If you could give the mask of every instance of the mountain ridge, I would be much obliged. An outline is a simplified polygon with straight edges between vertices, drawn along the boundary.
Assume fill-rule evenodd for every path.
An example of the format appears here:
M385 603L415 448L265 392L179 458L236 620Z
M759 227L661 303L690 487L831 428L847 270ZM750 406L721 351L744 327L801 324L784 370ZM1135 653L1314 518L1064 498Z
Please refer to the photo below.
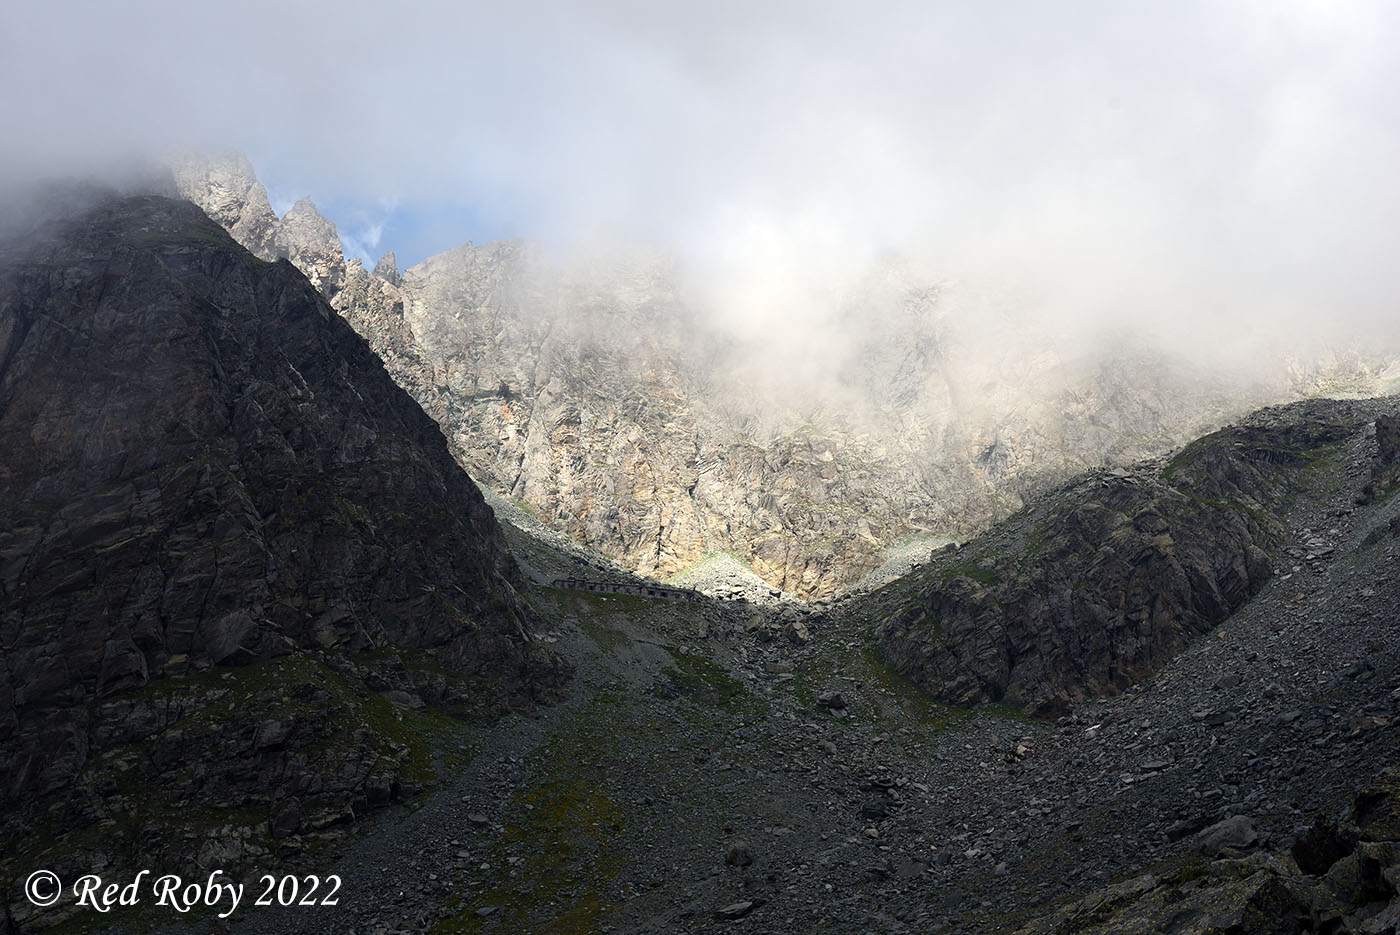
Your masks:
M1141 344L1109 345L1070 357L1015 317L989 321L984 307L976 325L1004 335L999 345L976 335L941 288L907 265L886 263L854 286L834 327L853 335L818 393L796 402L781 393L803 393L815 359L774 353L774 347L727 332L708 317L667 258L643 255L595 257L591 267L553 267L519 241L453 248L392 276L367 273L357 259L345 263L328 222L313 220L308 202L279 221L245 158L189 157L174 168L180 191L254 246L293 258L385 360L392 374L443 427L455 456L474 478L638 573L664 580L712 551L732 551L774 587L805 598L832 597L874 569L884 548L917 535L965 538L1080 470L1161 454L1254 408L1321 390L1374 394L1393 382L1385 362L1354 355L1287 364L1266 381L1210 372ZM797 384L780 392L789 365Z

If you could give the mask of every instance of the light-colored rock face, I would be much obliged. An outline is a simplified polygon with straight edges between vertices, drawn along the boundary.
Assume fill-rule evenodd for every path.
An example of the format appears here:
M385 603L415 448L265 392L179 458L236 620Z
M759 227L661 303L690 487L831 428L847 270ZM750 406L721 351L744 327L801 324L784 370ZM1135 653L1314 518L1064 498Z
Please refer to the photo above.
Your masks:
M344 286L346 264L335 225L319 213L309 198L301 198L280 220L272 209L265 188L257 179L249 162L239 153L227 153L210 157L187 154L171 159L171 168L179 194L203 208L206 214L226 229L246 248L262 259L288 258L329 299Z
M396 286L401 283L401 276L398 269L394 251L389 251L377 261L372 272L373 276L383 279Z
M270 204L265 188L255 177L252 166L245 157L237 153L227 153L214 156L188 153L171 159L171 167L180 195L196 203L214 220L230 232L241 245L261 258L271 260L280 255L273 241L279 221Z
M334 224L322 216L307 197L296 202L278 224L274 238L274 247L278 255L286 257L305 274L314 286L332 300L343 286L346 266L339 238Z
M391 255L367 273L358 260L345 264L334 228L304 199L278 222L246 161L231 158L176 166L181 191L251 247L262 243L299 266L384 360L390 372L442 427L455 457L478 481L527 506L544 521L642 573L665 579L716 551L732 552L775 587L807 598L833 594L874 569L883 550L917 536L966 536L1019 506L1028 495L1087 467L1128 462L1164 452L1261 404L1319 392L1375 393L1389 379L1376 362L1358 355L1296 362L1265 381L1231 377L1125 342L1064 352L1054 340L993 309L968 312L927 276L894 262L876 268L841 301L825 341L802 333L773 334L768 345L714 324L666 257L610 254L566 268L552 266L527 245L513 241L455 247L401 273Z

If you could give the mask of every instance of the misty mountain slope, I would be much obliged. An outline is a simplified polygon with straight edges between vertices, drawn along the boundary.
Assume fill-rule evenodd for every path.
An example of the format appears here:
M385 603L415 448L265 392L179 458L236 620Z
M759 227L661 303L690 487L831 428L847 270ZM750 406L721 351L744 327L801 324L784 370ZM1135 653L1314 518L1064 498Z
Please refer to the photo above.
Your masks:
M300 850L352 826L357 812L404 796L434 781L427 739L455 731L453 720L422 711L424 702L466 717L489 719L557 693L568 667L532 636L539 621L517 593L524 583L491 511L449 454L438 428L386 374L376 356L290 263L258 261L187 201L139 197L105 200L77 217L49 223L3 248L0 282L0 720L6 878L44 860L91 868L94 845L114 861L216 860L234 866ZM17 919L33 910L21 901L10 906Z
M1260 411L1242 423L1197 440L1167 460L1093 474L1046 495L987 532L895 584L876 600L891 611L879 634L883 650L896 667L940 698L956 704L1004 700L1021 707L1053 711L1074 700L1127 688L1241 605L1267 581L1293 499L1314 483L1342 444L1375 417L1377 404L1328 401Z
M760 309L752 321L719 306L672 260L643 252L596 251L557 265L518 241L452 248L405 271L374 275L341 257L333 228L303 200L282 220L265 210L266 196L245 159L194 156L174 166L180 191L254 249L292 258L381 356L397 381L442 425L456 459L481 483L528 506L544 521L641 574L664 579L713 551L733 552L773 586L806 598L834 595L874 569L884 549L918 535L965 538L1046 488L1090 467L1130 463L1171 449L1257 406L1325 390L1375 394L1385 382L1383 360L1342 356L1252 373L1226 372L1131 337L1084 346L1026 320L997 302L963 294L907 261L886 261L850 283L825 316L785 322L775 309Z
M546 521L645 574L663 577L680 571L711 550L728 549L742 555L773 584L804 594L829 593L873 561L878 541L908 527L895 477L884 477L882 489L869 491L870 461L887 460L883 442L841 438L841 445L806 432L788 433L762 445L741 428L750 416L730 409L731 388L721 386L715 403L713 362L721 349L679 301L663 265L634 261L570 282L547 270L521 245L508 243L452 249L405 273L400 282L366 273L356 260L341 274L321 267L306 269L313 279L346 283L331 301L381 355L397 380L443 425L457 459L477 478L529 506ZM186 160L174 166L181 191L227 226L250 212L262 220L249 242L290 245L296 236L258 208L267 196L258 189L246 211L230 210L226 193L258 184L240 156L202 162ZM298 250L305 257L321 249L317 240ZM937 523L953 523L950 510L940 510Z

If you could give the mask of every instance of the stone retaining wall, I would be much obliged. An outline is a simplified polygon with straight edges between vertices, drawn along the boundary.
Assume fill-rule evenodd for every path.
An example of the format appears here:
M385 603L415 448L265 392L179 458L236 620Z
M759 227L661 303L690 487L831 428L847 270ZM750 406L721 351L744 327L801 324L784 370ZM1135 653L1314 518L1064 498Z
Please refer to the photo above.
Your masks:
M700 601L701 595L697 590L686 588L674 588L657 585L643 585L612 581L597 581L573 578L563 578L552 581L552 587L588 591L596 593L626 594L680 601Z

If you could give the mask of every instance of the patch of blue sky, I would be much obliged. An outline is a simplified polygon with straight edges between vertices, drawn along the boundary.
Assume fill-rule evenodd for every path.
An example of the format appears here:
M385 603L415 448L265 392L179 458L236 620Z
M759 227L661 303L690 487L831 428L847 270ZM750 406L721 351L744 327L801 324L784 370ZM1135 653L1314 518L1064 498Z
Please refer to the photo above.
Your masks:
M365 197L309 180L309 175L287 170L268 161L254 160L254 165L266 187L272 207L281 217L302 197L310 197L322 215L334 222L347 258L359 257L368 269L384 254L393 250L400 271L433 255L469 241L477 244L523 235L516 225L502 219L503 211L489 209L482 204L449 198L435 201L402 199L394 196Z

